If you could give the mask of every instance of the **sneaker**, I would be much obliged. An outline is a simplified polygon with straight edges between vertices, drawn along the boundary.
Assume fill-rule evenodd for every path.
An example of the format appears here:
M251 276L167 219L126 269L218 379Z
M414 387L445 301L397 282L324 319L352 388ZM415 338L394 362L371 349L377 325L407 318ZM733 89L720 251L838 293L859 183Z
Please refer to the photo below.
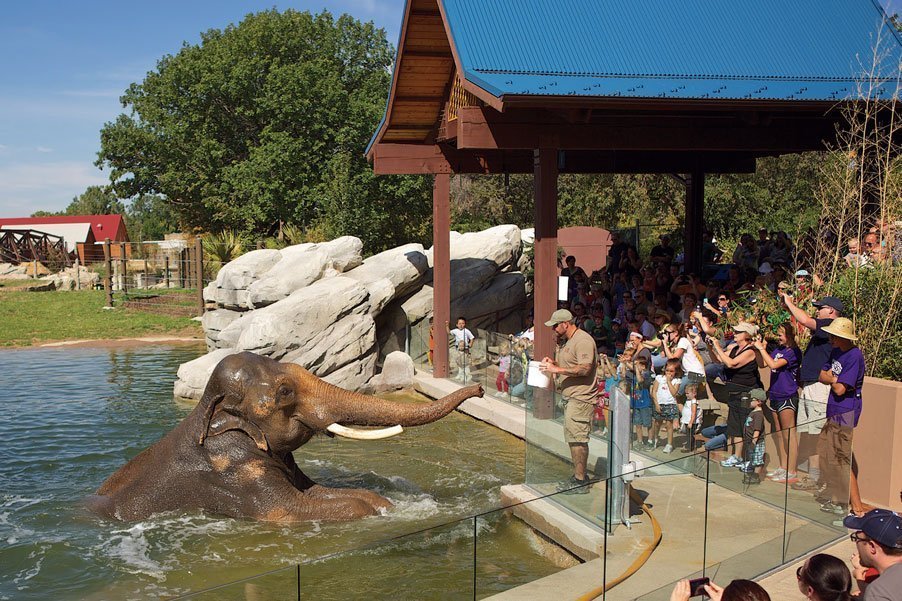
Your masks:
M755 471L754 468L749 461L745 461L738 464L734 466L742 472L745 473L749 473Z
M789 472L778 476L771 478L771 480L777 483L788 483L790 484L798 482L799 480L795 472Z
M820 510L826 513L832 513L837 515L841 515L845 516L847 513L847 508L839 504L834 503L831 501L827 501L820 506Z
M673 447L671 444L667 444L663 449L663 453L667 454L672 453L673 449Z
M741 459L734 455L732 455L720 463L724 467L734 467L741 463Z
M818 491L819 487L816 481L809 478L804 478L791 485L792 490L807 491Z
M558 485L557 491L567 495L576 494L588 494L590 491L590 486L587 486L589 480L578 480L575 476L571 476L569 480Z
M781 467L774 470L768 471L766 475L768 478L775 479L782 477L786 474L786 470Z
M651 440L647 440L644 444L644 448L647 450L652 450L656 447L655 446L654 442Z

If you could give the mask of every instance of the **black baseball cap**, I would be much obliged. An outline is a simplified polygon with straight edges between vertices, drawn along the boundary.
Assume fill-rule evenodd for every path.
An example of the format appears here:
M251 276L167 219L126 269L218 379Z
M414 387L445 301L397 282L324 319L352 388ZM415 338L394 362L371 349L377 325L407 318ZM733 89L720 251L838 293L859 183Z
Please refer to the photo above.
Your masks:
M811 303L816 307L820 307L825 306L830 307L841 313L845 312L844 311L844 304L839 298L831 296L825 296L821 300Z
M860 517L852 515L847 516L842 523L845 527L853 530L863 532L871 539L886 547L897 549L902 549L902 516L892 511L885 509L874 509Z

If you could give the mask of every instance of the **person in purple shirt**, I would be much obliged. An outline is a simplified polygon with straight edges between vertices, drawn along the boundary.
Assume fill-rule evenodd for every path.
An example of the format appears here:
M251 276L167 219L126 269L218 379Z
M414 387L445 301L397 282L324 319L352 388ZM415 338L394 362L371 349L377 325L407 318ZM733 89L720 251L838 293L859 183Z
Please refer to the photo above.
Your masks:
M846 318L838 318L822 330L830 335L831 352L820 373L820 382L830 387L827 408L827 420L818 438L818 450L822 475L827 485L823 495L830 499L821 506L822 511L845 515L851 497L852 512L858 513L865 510L858 491L855 460L852 454L852 429L857 425L862 409L861 393L865 372L865 361L862 353L855 343L857 339L852 321Z
M780 467L767 474L773 481L781 483L793 483L798 481L796 470L798 458L798 437L795 431L796 417L799 405L799 369L802 355L795 338L795 329L790 322L784 322L777 329L777 346L768 355L764 340L758 339L753 344L759 352L763 364L771 369L768 395L773 418L771 422L775 430L782 433L776 439Z

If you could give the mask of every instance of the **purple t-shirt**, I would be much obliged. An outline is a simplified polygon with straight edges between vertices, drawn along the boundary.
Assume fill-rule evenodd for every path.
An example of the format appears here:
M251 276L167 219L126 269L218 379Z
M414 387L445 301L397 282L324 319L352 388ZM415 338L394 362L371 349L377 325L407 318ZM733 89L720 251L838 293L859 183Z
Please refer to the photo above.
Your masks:
M823 371L829 371L838 377L838 382L847 386L847 393L838 396L831 387L826 410L828 418L839 424L857 426L862 408L862 399L861 394L865 372L865 364L863 354L857 346L845 351L835 348L831 351L828 362L822 367ZM854 421L850 423L848 412L854 411Z
M800 360L801 360L799 349L781 346L772 351L771 356L774 360L785 359L788 363L780 368L771 370L769 397L776 400L784 400L789 398L798 394L799 383L798 381Z

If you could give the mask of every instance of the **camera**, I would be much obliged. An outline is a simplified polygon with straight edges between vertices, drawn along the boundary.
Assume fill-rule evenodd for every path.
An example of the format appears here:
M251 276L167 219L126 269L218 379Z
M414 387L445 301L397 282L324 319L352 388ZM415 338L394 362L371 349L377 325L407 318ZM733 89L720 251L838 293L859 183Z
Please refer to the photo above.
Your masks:
M691 597L700 596L708 596L704 586L710 584L710 579L706 577L701 578L693 579L689 581L690 594Z

